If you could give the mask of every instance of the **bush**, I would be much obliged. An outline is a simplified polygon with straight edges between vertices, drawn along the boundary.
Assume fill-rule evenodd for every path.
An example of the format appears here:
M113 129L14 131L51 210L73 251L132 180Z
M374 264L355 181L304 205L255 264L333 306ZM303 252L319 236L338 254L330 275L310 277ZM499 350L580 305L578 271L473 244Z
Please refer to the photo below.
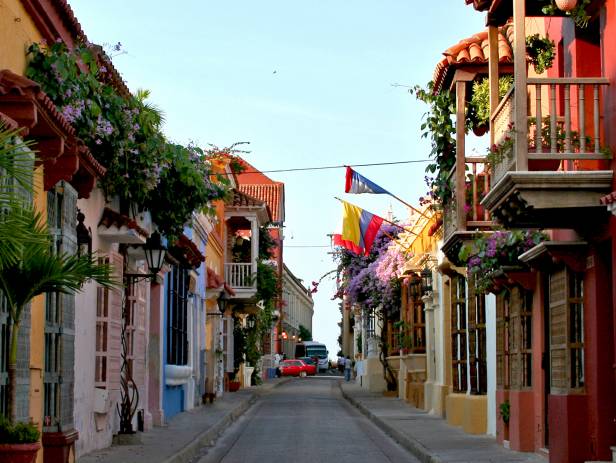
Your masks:
M13 424L6 418L0 415L0 444L25 444L38 442L40 434L36 426L30 423L17 423Z

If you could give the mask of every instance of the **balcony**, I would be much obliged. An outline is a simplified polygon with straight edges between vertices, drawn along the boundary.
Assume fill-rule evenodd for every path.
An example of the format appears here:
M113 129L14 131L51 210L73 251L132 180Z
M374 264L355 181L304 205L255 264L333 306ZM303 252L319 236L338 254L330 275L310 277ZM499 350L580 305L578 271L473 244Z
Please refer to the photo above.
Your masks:
M225 254L224 275L225 281L235 294L231 296L231 302L234 306L234 310L239 312L250 313L258 310L258 303L256 299L257 285L257 261L259 253L259 238L260 228L271 220L271 216L265 203L234 188L233 196L226 201L225 208Z
M514 141L491 166L491 188L481 202L497 221L508 227L567 228L580 228L579 225L590 226L605 218L606 210L600 203L600 198L611 191L613 171L609 169L611 155L603 151L604 130L601 113L603 107L602 90L610 82L604 78L528 78L525 99L530 102L527 114L516 112L516 90L512 89L503 99L492 115L491 124L495 144L507 147L506 138Z
M483 157L465 157L465 171L461 173L461 178L458 178L456 167L451 170L449 177L450 183L453 187L453 199L444 205L443 218L444 237L443 242L443 251L451 262L458 263L458 251L464 243L473 239L477 232L490 231L494 225L489 212L481 204L481 200L490 191L490 176Z
M250 263L225 263L225 280L229 286L235 290L249 290L256 289L256 279L253 273L253 265Z

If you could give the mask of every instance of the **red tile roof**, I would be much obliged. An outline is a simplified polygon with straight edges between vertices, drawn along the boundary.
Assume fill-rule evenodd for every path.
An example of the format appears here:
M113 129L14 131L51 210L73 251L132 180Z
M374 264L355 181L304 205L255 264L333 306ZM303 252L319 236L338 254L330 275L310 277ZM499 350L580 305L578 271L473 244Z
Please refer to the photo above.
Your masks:
M39 84L27 78L17 74L7 69L0 71L0 97L9 104L16 98L22 99L28 99L34 101L45 111L47 116L68 136L74 136L75 132L72 126L60 113L52 101L41 89Z
M173 244L173 246L177 251L181 252L183 258L190 266L195 267L199 267L201 263L205 261L205 257L200 251L197 245L189 238L183 233Z
M271 219L271 212L268 204L264 201L260 199L243 192L238 189L234 189L232 197L226 200L226 204L230 206L239 207L260 207L265 206L267 213Z
M272 221L277 222L284 221L284 183L280 182L275 182L268 184L240 184L239 187L240 191L254 198L256 198L266 203L272 213Z
M23 6L34 22L41 35L47 42L51 43L60 38L71 48L77 43L88 43L87 37L83 30L72 9L66 0L21 0ZM93 46L95 53L108 70L111 77L111 82L114 87L122 96L126 97L130 96L130 92L117 70L113 65L110 59L99 46Z
M489 55L488 30L485 30L461 41L449 48L443 52L444 57L436 66L433 77L434 87L435 92L440 91L447 80L453 77L454 69L470 65L488 65ZM513 37L513 28L508 25L499 28L498 40L499 44L499 63L513 63L513 52L510 44Z
M120 228L124 226L130 229L134 230L142 236L146 238L149 238L149 233L138 225L136 221L125 215L119 213L107 207L104 207L103 214L99 222L98 226L104 225L107 229L113 226Z
M87 197L94 186L95 179L103 177L107 170L96 160L82 141L76 138L75 131L71 124L63 116L52 101L41 89L39 84L23 76L16 74L9 70L1 70L0 75L0 118L14 128L20 127L24 136L29 135L36 140L45 140L62 138L62 150L41 148L42 145L37 146L39 159L45 163L45 189L50 189L58 180L68 180L76 186L80 197ZM29 110L23 109L26 102ZM77 168L79 172L76 180Z
M217 274L214 270L208 267L207 270L207 278L206 289L215 289L219 288L223 286L226 292L232 296L235 295L235 291L226 283L222 277Z

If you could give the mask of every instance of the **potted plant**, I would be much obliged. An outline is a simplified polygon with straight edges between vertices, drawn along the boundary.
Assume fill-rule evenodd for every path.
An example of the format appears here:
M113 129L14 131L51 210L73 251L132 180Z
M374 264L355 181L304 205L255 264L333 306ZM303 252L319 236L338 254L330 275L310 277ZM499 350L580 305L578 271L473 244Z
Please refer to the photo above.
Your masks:
M471 100L468 106L467 115L467 127L472 129L476 136L481 136L486 133L489 127L490 117L490 102L489 79L485 76L483 79L474 81L472 88L472 95ZM513 77L510 75L499 77L499 99L503 98L507 93L513 84Z
M504 433L503 440L508 442L509 436L509 428L508 427L510 419L510 403L508 399L499 405L499 413L504 424L503 429L504 427Z
M12 423L5 417L0 414L0 460L5 463L32 463L35 459L38 451L41 445L39 441L40 433L36 426L31 423Z
M239 390L241 384L239 380L236 379L236 372L231 372L227 374L229 378L228 385L229 392L235 392Z
M535 34L526 37L526 50L527 56L534 69L537 74L541 74L551 67L556 54L555 53L555 43L547 36L544 37L539 34Z
M591 0L550 0L550 3L542 8L542 13L550 15L555 15L558 9L565 12L565 14L571 17L571 18L578 27L583 28L587 27L591 17L586 10L586 8L591 2Z

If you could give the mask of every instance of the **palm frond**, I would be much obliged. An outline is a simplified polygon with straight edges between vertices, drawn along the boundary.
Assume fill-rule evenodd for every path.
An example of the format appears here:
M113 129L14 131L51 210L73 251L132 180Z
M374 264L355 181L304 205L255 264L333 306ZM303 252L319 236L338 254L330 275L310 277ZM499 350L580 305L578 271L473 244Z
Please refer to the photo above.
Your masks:
M32 149L33 141L22 141L19 137L19 130L8 128L0 121L0 193L4 196L14 192L14 187L11 182L7 182L8 179L12 179L22 188L29 192L32 192L33 162Z
M151 93L150 90L144 89L138 89L136 93L135 98L141 110L141 117L143 118L143 122L159 129L165 121L165 114L159 107L146 101L150 97Z

